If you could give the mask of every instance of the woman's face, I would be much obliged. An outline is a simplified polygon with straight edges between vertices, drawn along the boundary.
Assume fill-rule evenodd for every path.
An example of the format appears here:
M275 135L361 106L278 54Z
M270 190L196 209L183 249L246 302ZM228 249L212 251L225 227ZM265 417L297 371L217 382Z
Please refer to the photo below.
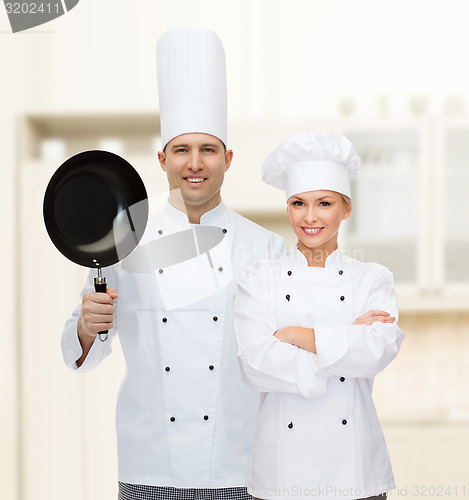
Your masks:
M351 210L346 204L341 195L337 192L324 190L301 193L291 196L287 203L287 211L291 225L298 238L298 248L302 253L314 251L314 256L323 255L322 261L337 248L338 233L341 222L349 217Z

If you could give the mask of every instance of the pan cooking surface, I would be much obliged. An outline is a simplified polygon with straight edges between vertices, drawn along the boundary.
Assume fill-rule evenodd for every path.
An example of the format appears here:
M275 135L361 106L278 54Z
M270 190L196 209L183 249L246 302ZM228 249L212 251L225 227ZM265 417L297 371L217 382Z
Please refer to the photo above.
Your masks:
M100 176L89 173L84 173L80 175L71 176L61 184L60 189L56 190L53 208L53 218L56 229L63 239L68 241L72 245L79 245L88 244L98 240L102 237L102 231L111 232L117 209L117 204L112 192L108 189L107 185Z
M70 158L55 172L48 185L44 199L44 221L51 240L62 254L77 264L88 267L105 267L116 263L130 253L138 243L145 229L148 215L147 193L139 175L127 161L115 154L103 151L86 151Z

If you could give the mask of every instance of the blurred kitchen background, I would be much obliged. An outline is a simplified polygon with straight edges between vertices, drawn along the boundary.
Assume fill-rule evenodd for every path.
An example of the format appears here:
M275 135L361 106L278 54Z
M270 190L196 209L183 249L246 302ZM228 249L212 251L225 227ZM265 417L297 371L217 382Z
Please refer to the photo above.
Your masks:
M198 25L216 30L226 49L229 103L229 145L234 151L234 159L222 192L226 204L251 219L284 235L292 246L283 195L260 182L260 166L270 150L300 130L341 131L354 142L362 159L362 168L353 186L353 217L342 226L341 246L350 256L382 263L394 272L401 312L400 323L407 336L397 359L375 380L375 399L389 447L398 486L391 496L469 496L469 157L469 94L467 1L285 0L137 0L83 0L69 13L51 23L12 35L6 13L0 8L0 116L2 257L0 380L0 464L1 498L7 500L112 500L118 495L114 421L116 396L125 371L120 345L115 341L113 355L92 373L78 376L64 366L59 348L62 325L77 303L86 271L67 261L49 241L42 220L42 201L46 184L57 167L72 154L97 147L124 155L139 171L151 196L168 190L155 154L160 147L156 79L155 42L169 28Z

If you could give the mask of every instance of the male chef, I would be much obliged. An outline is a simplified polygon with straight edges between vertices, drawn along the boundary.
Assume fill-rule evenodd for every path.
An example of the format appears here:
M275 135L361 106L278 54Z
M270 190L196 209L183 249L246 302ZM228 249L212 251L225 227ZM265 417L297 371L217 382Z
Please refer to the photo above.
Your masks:
M160 103L162 151L157 154L162 168L167 174L171 194L163 209L150 217L145 234L134 256L105 270L109 282L113 287L106 293L94 293L92 271L82 293L82 302L65 325L62 341L63 354L67 365L78 372L86 372L97 366L111 351L111 343L118 333L126 361L127 372L118 397L117 416L119 499L249 499L246 489L248 465L258 403L258 394L241 382L235 351L233 309L237 276L257 260L277 258L287 252L283 239L226 208L220 194L225 172L230 168L233 152L227 148L226 83L224 49L215 33L202 29L177 29L165 33L157 43L158 90ZM109 330L108 336L96 336L101 330Z

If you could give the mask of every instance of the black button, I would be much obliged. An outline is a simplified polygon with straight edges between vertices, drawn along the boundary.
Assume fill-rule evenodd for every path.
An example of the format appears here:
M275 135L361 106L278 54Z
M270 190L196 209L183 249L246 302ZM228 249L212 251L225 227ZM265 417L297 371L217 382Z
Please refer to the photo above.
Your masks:
M163 273L163 269L159 269L159 273L162 274Z
M293 424L291 421L289 425L288 423L288 428L291 429L293 428Z
M286 296L287 301L290 301L290 296L288 293Z
M163 319L162 317L162 322L166 323L167 322L167 318L165 316Z
M203 418L205 419L203 420L208 420L209 418L208 414L207 416L206 414Z
M343 419L345 420L342 420L342 424L345 425L347 424L347 420Z
M158 234L160 235L164 232L162 230L158 230Z
M343 275L343 270L339 270L338 273L339 275Z
M343 297L342 295L340 298L341 301L344 301L345 299L344 295Z
M218 321L218 317L216 316L214 316L213 319L213 321Z
M343 382L345 381L345 378L344 377L340 377L340 381Z
M225 235L227 233L227 229L224 228L222 231Z
M292 274L292 271L288 271L287 274L289 276L293 275Z
M170 371L170 367L168 366L166 366L165 369L168 373Z
M214 366L212 365L210 365L209 368L209 370L214 370Z
M175 417L173 415L171 418L170 416L170 421L173 422L175 421Z
M223 271L223 267L219 267L218 269L220 272Z

